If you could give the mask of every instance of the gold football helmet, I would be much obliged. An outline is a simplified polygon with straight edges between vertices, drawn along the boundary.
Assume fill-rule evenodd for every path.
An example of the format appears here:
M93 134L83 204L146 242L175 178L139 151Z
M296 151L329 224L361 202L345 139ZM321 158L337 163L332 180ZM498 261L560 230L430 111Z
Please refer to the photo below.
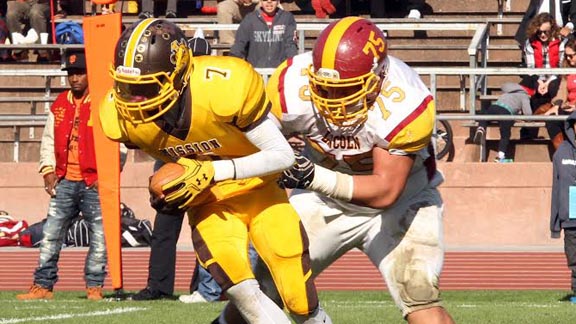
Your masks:
M167 112L177 101L182 92L186 88L192 68L192 53L187 44L187 40L182 30L173 23L166 20L150 18L138 21L124 31L117 43L115 51L115 61L110 73L114 81L114 95L116 107L123 118L135 124L150 122Z
M321 116L332 125L340 127L355 127L365 122L368 112L379 93L386 71L387 44L384 33L368 20L358 17L347 17L331 23L321 32L313 49L313 63L308 69L311 99Z

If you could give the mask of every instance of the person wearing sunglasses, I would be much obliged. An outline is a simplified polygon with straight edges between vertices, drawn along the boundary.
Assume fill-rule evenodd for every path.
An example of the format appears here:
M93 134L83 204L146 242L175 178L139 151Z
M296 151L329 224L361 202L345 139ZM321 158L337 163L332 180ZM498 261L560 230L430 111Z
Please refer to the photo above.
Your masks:
M540 13L531 20L526 32L527 39L523 50L524 59L527 68L559 68L564 54L564 49L567 39L563 38L560 33L560 28L551 14L547 13ZM556 95L558 91L560 80L557 75L549 74L535 74L528 76L538 84L536 92L531 99L531 105L534 112L540 107L549 104ZM550 138L553 138L562 130L547 123L547 128ZM524 138L536 137L538 134L526 134L524 133L520 136Z

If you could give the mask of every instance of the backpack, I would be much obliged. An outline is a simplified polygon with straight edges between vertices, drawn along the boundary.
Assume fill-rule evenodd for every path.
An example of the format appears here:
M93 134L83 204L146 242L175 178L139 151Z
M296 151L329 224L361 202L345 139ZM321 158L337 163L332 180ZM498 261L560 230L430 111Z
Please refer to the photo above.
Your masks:
M84 247L88 247L90 242L89 233L89 229L88 225L83 217L79 213L79 216L75 218L69 227L67 231L65 240L64 244L67 246Z
M152 226L149 220L141 220L133 218L127 218L123 217L121 220L121 226L122 236L121 238L123 247L141 247L150 246L151 242L152 232Z
M122 246L125 247L150 246L152 233L152 226L149 220L142 220L136 219L133 210L123 203L121 203L121 236ZM90 242L88 225L81 215L73 221L68 229L65 244L68 246L89 246Z
M19 234L28 227L27 221L21 220L19 221L15 220L4 211L0 211L0 247L7 246L19 246Z
M66 21L58 24L55 29L56 40L58 44L84 44L84 39L82 26L78 23L73 21Z
M121 227L122 235L121 233L122 246L125 247L150 246L152 234L152 226L149 220L142 220L136 219L135 215L132 209L125 204L121 202Z

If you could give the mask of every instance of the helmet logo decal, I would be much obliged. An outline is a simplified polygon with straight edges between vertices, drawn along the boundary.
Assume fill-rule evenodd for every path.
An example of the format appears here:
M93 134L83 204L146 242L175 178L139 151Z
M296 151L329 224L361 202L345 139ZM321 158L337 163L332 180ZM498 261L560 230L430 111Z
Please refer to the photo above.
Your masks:
M376 59L380 59L381 55L385 52L385 48L386 46L384 40L381 38L376 36L374 31L371 31L368 39L366 43L363 48L363 53L368 54L366 55L372 54Z
M338 71L333 69L324 68L320 68L316 73L318 77L330 79L340 79L340 75Z
M121 65L116 68L116 73L120 75L131 76L139 76L141 75L141 71L139 68L129 67L123 66Z
M185 41L181 40L175 40L170 43L170 47L171 52L170 57L170 62L175 65L180 61L180 57L184 54L183 53L187 48L187 44ZM178 70L178 67L175 68Z

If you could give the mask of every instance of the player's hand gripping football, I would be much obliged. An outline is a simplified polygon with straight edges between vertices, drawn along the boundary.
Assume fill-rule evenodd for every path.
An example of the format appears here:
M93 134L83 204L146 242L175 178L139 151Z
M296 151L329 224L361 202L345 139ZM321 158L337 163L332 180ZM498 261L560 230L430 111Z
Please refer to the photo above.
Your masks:
M296 153L296 159L294 164L288 169L284 170L278 181L279 186L282 188L294 189L295 188L306 189L314 179L314 172L315 168L314 164L306 157Z
M176 162L183 166L185 170L181 176L173 180L162 186L162 191L165 195L164 199L167 204L176 205L181 209L185 210L189 207L195 198L203 191L212 184L215 172L211 161L200 161L193 159L181 158Z

